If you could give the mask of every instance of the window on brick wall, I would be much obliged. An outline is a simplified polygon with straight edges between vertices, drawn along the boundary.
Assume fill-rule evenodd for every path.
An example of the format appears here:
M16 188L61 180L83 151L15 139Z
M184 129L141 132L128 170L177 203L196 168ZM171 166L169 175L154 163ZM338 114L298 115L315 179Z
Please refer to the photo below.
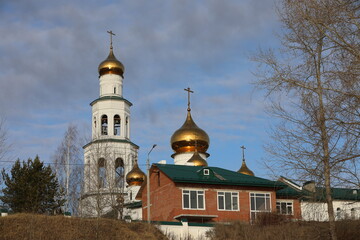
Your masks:
M255 220L256 216L259 212L270 212L271 210L270 197L270 193L250 193L250 202L251 220Z
M200 190L183 190L183 209L205 209L205 202L204 195L204 191Z
M218 192L218 210L224 210L235 211L239 210L238 203L238 192Z
M277 200L276 205L277 213L282 214L289 215L293 215L293 204L292 202L278 201Z

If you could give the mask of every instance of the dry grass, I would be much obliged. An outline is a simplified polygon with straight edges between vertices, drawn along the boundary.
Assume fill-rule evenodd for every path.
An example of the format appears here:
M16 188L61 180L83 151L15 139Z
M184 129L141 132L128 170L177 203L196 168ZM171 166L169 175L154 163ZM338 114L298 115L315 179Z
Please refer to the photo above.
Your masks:
M51 216L24 214L16 214L5 217L0 217L0 239L9 240L66 240L71 239L82 240L89 239L94 240L133 239L140 240L147 239L152 240L163 239L167 239L160 231L153 226L143 223L127 223L115 220L107 219L94 219L72 218L68 218L61 216Z
M234 222L228 225L217 224L212 232L208 233L212 240L264 240L310 240L308 239L317 240L325 240L330 239L328 228L328 223L320 222L283 222L273 225L269 224L261 225L251 225L238 222ZM360 233L360 220L354 221L348 220L346 221L340 221L336 223L337 227L337 236L339 240L355 240L359 239Z

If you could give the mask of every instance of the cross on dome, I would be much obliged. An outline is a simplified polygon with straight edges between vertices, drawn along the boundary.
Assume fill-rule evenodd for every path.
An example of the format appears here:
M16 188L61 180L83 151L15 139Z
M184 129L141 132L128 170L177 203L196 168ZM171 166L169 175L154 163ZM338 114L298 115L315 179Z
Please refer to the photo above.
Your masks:
M239 147L242 149L242 153L243 159L241 160L245 161L245 155L244 154L246 147L244 146Z
M188 88L184 89L184 90L188 92L188 107L187 111L191 111L190 104L190 93L194 93L195 92L191 90L189 86Z
M110 37L110 49L113 49L112 42L112 36L116 36L115 35L112 31L112 30L106 32L109 33Z

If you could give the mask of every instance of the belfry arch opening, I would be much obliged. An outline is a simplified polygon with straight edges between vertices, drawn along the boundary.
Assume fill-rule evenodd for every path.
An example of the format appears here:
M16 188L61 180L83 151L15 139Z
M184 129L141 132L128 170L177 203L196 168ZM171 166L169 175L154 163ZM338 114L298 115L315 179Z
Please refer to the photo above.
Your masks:
M123 159L119 158L118 157L115 161L115 186L121 188L124 186L124 163Z
M126 117L125 122L125 137L128 138L129 138L129 117Z
M106 168L106 160L104 158L100 158L98 161L98 184L99 188L106 188L107 186Z
M119 115L115 115L114 118L114 135L120 136L121 122L120 116Z
M108 120L107 115L102 115L101 120L101 135L108 135Z

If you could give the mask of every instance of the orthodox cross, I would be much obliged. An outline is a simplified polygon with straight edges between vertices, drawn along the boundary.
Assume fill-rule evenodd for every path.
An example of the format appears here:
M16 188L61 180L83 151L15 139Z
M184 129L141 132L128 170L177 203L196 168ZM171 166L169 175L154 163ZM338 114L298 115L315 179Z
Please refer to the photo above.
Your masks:
M190 93L194 93L189 87L185 89L184 90L188 92L188 107L187 111L191 111L190 104Z
M111 30L106 32L109 33L110 37L110 49L113 49L112 44L112 36L116 36L115 35Z
M246 148L245 146L242 146L240 147L242 150L243 161L245 161L245 157L244 152Z

